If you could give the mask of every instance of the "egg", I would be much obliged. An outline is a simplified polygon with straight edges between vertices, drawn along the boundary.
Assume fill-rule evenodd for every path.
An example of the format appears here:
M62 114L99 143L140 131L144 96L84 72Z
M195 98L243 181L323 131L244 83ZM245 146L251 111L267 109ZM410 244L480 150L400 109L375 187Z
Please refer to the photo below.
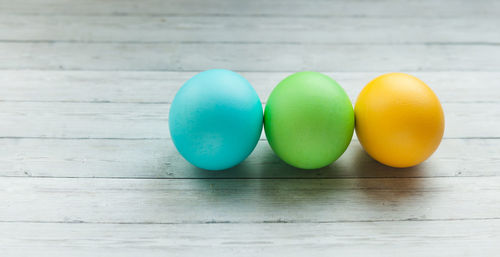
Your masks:
M367 84L360 93L355 104L356 132L359 141L367 153L378 162L389 166L402 168L417 165L430 157L440 144L444 131L444 114L440 102L430 87L414 76L402 73L389 73L378 77Z
M298 72L286 78L277 85L270 94L265 108L264 119L264 128L267 139L273 151L285 162L298 168L307 169L314 169L326 166L338 159L344 152L350 143L354 129L354 115L353 108L348 96L339 84L328 76L315 72Z
M169 117L169 125L171 137L175 146L181 155L190 163L200 168L210 170L220 170L232 167L243 161L254 149L261 135L263 124L263 111L261 102L257 94L249 82L239 74L228 70L216 69L202 72L189 79L177 92L170 108Z

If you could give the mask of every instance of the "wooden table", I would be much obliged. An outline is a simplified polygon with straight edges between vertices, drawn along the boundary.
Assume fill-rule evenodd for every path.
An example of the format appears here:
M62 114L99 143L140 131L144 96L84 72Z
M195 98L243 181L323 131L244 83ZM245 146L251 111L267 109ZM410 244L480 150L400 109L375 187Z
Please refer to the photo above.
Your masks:
M0 0L0 256L364 256L500 256L500 2L495 0L417 1L379 0L330 1L268 0L237 1L169 0L26 0L18 1ZM188 164L176 151L170 139L167 120L170 103L183 82L199 71L212 68L225 68L238 71L252 83L264 102L280 79L296 71L311 70L323 72L335 78L347 91L353 102L364 85L380 74L397 71L406 72L419 77L431 86L442 102L446 118L446 132L439 150L425 163L409 169L394 169L378 164L367 156L355 138L342 158L328 167L317 171L302 171L287 166L275 156L263 137L251 157L236 168L220 172L202 171Z

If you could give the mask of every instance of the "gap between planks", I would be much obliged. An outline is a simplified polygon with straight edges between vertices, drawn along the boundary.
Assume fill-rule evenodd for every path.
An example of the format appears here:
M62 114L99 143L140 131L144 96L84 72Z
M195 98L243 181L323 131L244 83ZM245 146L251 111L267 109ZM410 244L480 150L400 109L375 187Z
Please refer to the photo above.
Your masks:
M325 221L305 221L301 220L297 221L291 220L270 220L247 222L218 221L182 222L174 222L170 223L166 222L101 222L71 221L34 221L28 220L24 221L20 220L0 220L0 223L10 224L14 224L18 223L23 224L73 224L118 225L201 225L236 224L249 225L254 224L258 225L265 224L326 224L349 223L375 223L398 222L445 222L468 221L500 221L500 217L495 217L491 218L461 218L439 219L417 219L411 218L404 220L396 220L398 219L390 220L353 220Z

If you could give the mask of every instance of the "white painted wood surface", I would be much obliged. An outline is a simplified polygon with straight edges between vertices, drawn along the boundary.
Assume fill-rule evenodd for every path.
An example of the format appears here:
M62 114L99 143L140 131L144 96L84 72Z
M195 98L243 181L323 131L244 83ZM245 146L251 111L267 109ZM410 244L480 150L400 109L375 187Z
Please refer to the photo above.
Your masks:
M399 44L434 43L449 44L451 40L456 44L494 44L499 41L500 36L496 29L499 24L496 17L476 17L473 24L462 17L452 17L444 19L440 17L407 17L404 22L399 22L400 17L368 17L320 16L294 17L272 16L253 17L243 16L214 16L209 19L205 16L110 16L83 16L76 18L65 13L47 16L31 16L28 21L24 15L3 15L0 19L0 35L3 41L45 41L50 42L81 41L89 43L100 43L181 42L233 43L316 44L361 44ZM468 33L463 33L463 29L471 28L475 28Z
M64 71L2 70L0 78L0 88L1 102L80 102L103 103L128 103L167 104L171 102L176 92L186 80L193 76L197 72L177 72L117 71ZM430 85L443 103L449 103L464 102L468 103L483 102L500 102L500 90L495 89L500 85L500 72L463 72L451 71L447 72L410 72ZM363 86L381 73L375 72L335 72L324 72L333 78L341 84L354 103ZM240 72L253 86L264 103L277 83L293 72Z
M500 60L500 52L496 44L443 44L439 43L421 44L373 44L361 42L360 44L314 44L210 43L187 42L157 43L96 43L74 42L0 42L0 69L11 69L118 70L194 71L215 68L231 68L237 71L291 71L304 70L327 71L365 71L386 72L395 70L410 71L445 71L449 70L466 71L500 71L500 64L492 60Z
M313 172L308 172L288 166L275 156L266 141L260 141L252 154L240 165L230 170L222 172L209 172L198 169L186 162L178 154L170 140L144 139L65 139L9 138L0 140L4 147L0 149L0 167L3 176L16 177L53 177L86 178L90 177L107 178L268 178L349 178L358 177L362 178L381 177L470 177L499 176L500 150L496 138L464 139L444 139L436 153L426 162L416 167L401 170L378 164L364 153L358 141L354 140L341 158L331 165Z
M487 219L500 216L500 209L497 204L500 191L500 177L467 177L463 178L445 177L439 178L307 179L128 179L60 178L3 178L1 182L2 194L0 199L9 207L0 214L0 219L10 222L34 222L145 223L189 224L194 223L277 223L282 222L305 223L324 223L357 221L477 219Z
M121 0L28 0L14 1L0 0L0 177L0 256L361 256L500 256L500 51L500 3L496 1L410 1L392 0L316 1L148 0L143 1ZM427 82L437 94L445 108L446 130L441 146L427 162L409 169L393 169L377 163L366 155L355 138L338 162L317 171L303 171L287 166L274 155L263 136L253 154L239 166L223 172L207 172L191 166L175 151L168 130L168 110L175 93L184 81L199 71L211 68L226 68L238 71L253 84L264 104L274 85L291 73L302 70L322 71L336 79L345 89L353 102L364 85L381 73L397 71L409 72Z
M149 256L178 256L195 255L190 253L204 254L210 256L304 256L304 253L315 256L331 257L333 253L340 256L495 256L498 252L500 222L496 220L449 220L445 221L398 221L319 223L242 223L204 224L103 224L81 223L0 223L0 244L12 246L0 249L2 256L83 256L87 257L100 256L121 256L134 257L145 253ZM31 243L26 248L26 242Z

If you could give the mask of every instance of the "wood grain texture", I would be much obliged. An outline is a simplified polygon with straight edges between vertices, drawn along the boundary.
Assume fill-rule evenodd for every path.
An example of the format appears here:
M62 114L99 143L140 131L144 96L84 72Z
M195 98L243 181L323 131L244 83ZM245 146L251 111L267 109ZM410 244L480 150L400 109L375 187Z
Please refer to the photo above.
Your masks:
M328 167L314 171L305 171L288 166L273 153L266 141L260 141L252 154L241 165L226 171L214 172L201 170L191 165L180 156L170 140L104 140L100 139L80 140L38 139L2 139L0 151L0 176L31 177L112 178L188 178L192 179L201 178L348 178L391 177L466 177L499 176L500 155L499 140L485 139L445 139L435 154L427 161L416 167L405 169L392 168L379 164L365 154L358 141L354 140L340 159Z
M500 24L495 17L478 17L473 20L463 19L463 17L449 18L410 17L403 19L396 17L344 17L340 16L320 17L293 17L271 16L256 17L226 16L109 16L73 16L64 14L47 16L5 15L0 16L0 41L32 41L102 43L114 43L123 42L136 43L159 42L222 42L271 44L316 44L320 43L339 44L358 43L375 44L420 44L436 43L447 44L500 44L500 36L496 29Z
M500 252L500 147L500 66L499 1L438 1L364 0L342 1L258 0L254 1L140 0L34 0L0 1L0 225L0 257L46 256L377 256L498 256ZM263 137L250 157L240 165L227 171L209 172L190 166L175 150L168 131L168 110L175 93L184 82L198 71L213 68L226 68L238 71L250 81L264 102L275 85L289 74L302 70L321 71L334 78L343 86L353 102L364 85L382 73L403 71L415 75L430 85L442 101L446 118L445 138L436 153L421 165L406 169L393 169L377 163L366 155L355 138L338 162L318 171L305 171L292 168L278 159Z
M431 0L417 1L384 0L375 2L363 0L358 0L346 2L340 1L317 0L312 2L297 0L289 1L285 0L271 1L264 0L250 1L240 1L224 0L212 1L192 0L182 1L170 0L166 1L160 0L147 0L139 2L132 0L113 1L85 0L77 0L70 3L64 0L24 0L15 2L5 1L0 1L0 9L2 13L15 14L27 14L50 15L54 14L79 15L171 15L183 15L256 16L320 16L324 17L343 16L363 17L368 16L397 17L403 19L410 17L438 17L445 18L452 17L473 18L489 16L496 17L499 5L498 1L488 0L473 2L465 0L438 2Z
M0 179L0 201L10 208L3 208L0 212L0 221L19 222L79 222L102 223L246 223L272 223L295 222L308 223L364 221L437 220L476 219L500 219L500 197L500 177L434 178L401 178L305 179L114 179L62 178L4 178Z
M105 104L85 103L38 102L0 102L0 118L3 122L3 126L0 126L0 137L85 138L163 139L170 138L168 123L169 104L110 103ZM479 137L484 138L500 136L500 131L496 128L500 127L500 103L496 102L477 103L443 103L446 121L445 138L460 138Z
M23 102L78 102L101 103L130 103L167 104L171 102L175 94L185 81L196 74L195 72L101 71L71 71L1 70L0 75L0 101ZM411 72L411 74L421 79L429 85L443 103L478 102L500 102L500 72ZM377 72L329 72L325 73L340 83L354 104L358 94L369 81L381 74ZM265 102L274 87L283 79L293 72L240 72L253 85L261 100Z
M22 42L0 42L0 69L85 70L110 70L197 71L215 68L227 68L238 71L298 71L303 70L326 71L371 71L375 72L408 71L500 71L500 64L496 60L500 59L500 46L494 44L481 45L431 44L383 45L362 43L358 44L279 44L275 45L255 43L242 44L236 43L149 43L145 44L123 43L97 43L91 44L62 42L44 43Z
M202 255L217 256L303 256L304 252L314 256L330 256L333 248L336 256L440 256L495 256L498 252L497 243L500 239L500 220L456 220L454 221L403 221L381 222L350 222L313 224L309 223L277 224L87 224L75 223L71 224L51 223L0 223L0 244L5 247L0 248L1 256L53 256L58 255L80 257L109 256L136 256L146 253L150 256L198 256Z

